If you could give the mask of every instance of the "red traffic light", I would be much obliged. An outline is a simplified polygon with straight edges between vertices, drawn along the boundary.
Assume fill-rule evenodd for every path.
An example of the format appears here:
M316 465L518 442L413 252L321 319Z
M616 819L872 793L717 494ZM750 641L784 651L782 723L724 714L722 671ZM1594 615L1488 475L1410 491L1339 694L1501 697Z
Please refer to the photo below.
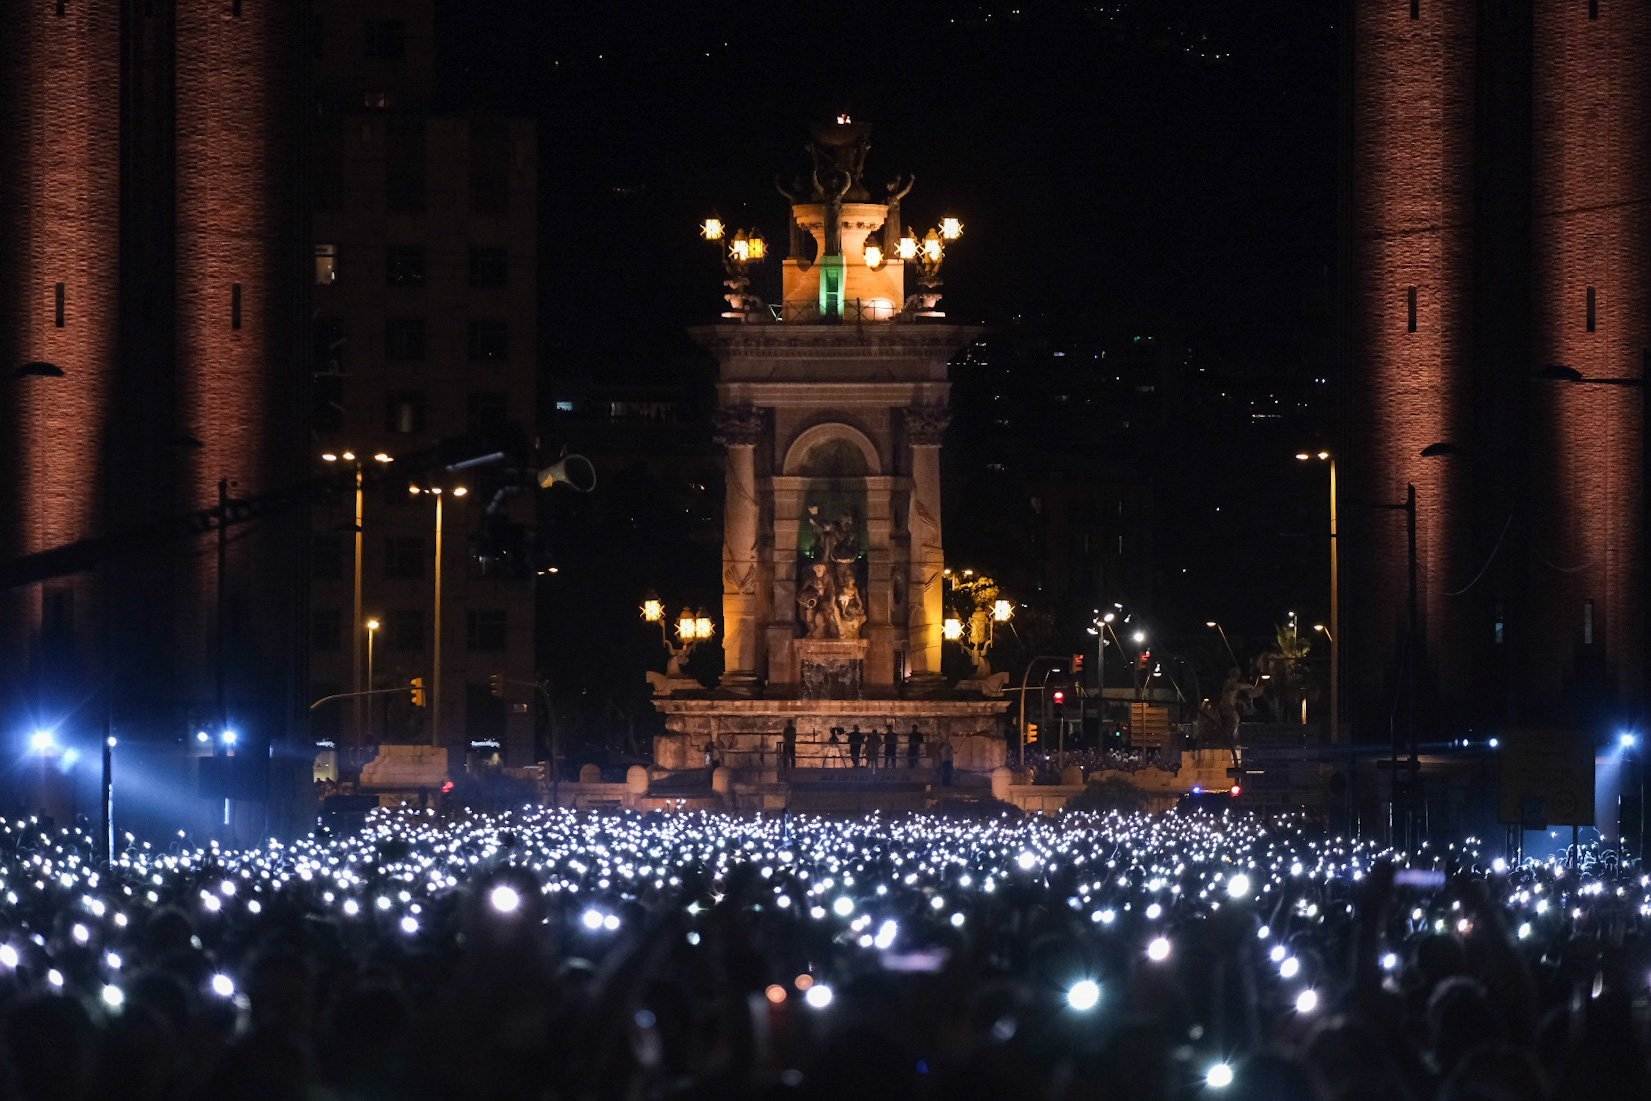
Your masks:
M1063 690L1055 689L1052 696L1053 703L1058 706L1064 704L1065 694Z

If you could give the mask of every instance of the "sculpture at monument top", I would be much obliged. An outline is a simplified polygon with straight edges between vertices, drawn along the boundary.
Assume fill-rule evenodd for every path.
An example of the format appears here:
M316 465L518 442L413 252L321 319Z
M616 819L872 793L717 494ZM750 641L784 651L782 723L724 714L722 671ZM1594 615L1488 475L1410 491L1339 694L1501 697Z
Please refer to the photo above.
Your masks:
M839 115L836 120L815 125L811 131L811 141L805 149L811 160L810 176L788 186L776 177L776 185L780 192L793 203L842 201L865 202L871 199L862 179L869 147L869 125L853 123L846 115Z

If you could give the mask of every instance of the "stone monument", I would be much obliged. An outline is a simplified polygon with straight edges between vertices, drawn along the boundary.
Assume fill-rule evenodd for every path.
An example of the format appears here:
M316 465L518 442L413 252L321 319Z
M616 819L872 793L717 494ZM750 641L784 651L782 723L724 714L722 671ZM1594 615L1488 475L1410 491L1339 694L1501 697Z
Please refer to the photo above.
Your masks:
M999 721L1005 701L949 687L941 676L943 554L939 452L948 419L948 360L977 335L977 327L948 323L935 307L943 243L961 232L954 218L922 238L896 224L911 178L890 181L883 201L873 199L864 179L870 128L843 117L814 129L807 177L779 187L790 203L780 305L724 314L727 321L694 331L719 362L717 440L726 450L722 631L725 672L716 690L664 692L655 699L668 727L656 743L656 764L668 768L698 767L710 742L729 768L766 768L778 761L778 738L788 719L797 725L801 760L836 726L895 726L950 745L957 768L987 773L1005 760ZM917 260L923 293L905 294L906 262Z

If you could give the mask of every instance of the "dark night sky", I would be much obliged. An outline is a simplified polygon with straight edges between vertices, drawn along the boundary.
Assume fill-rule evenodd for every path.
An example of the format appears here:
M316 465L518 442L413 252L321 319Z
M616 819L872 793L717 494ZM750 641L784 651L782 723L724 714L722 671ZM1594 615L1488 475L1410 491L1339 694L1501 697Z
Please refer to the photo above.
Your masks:
M575 9L534 0L440 0L439 68L454 105L486 105L538 118L540 130L542 349L548 378L583 375L630 380L706 370L683 331L720 310L719 263L694 230L708 212L784 241L784 203L771 181L802 169L808 123L844 110L874 126L867 182L915 172L907 220L921 229L945 212L961 216L967 232L945 267L950 316L1006 325L1021 317L1070 337L1142 332L1171 336L1239 380L1329 376L1335 236L1338 33L1324 0L1074 0L845 6L784 2L699 9L651 1ZM1160 503L1178 502L1180 538L1159 538L1162 574L1190 580L1173 616L1190 635L1212 614L1261 642L1287 606L1314 600L1321 549L1308 536L1321 490L1287 457L1300 443L1248 429L1204 442L1205 454ZM777 299L778 266L769 264L756 289Z
M843 109L874 124L871 173L915 172L919 181L907 205L914 221L953 211L965 220L967 239L946 271L951 311L985 320L1045 312L1064 324L1165 326L1217 346L1228 359L1274 369L1296 367L1323 342L1306 313L1328 293L1334 241L1336 33L1322 0L1135 0L854 6L782 3L697 9L653 2L587 6L577 17L547 18L548 11L574 11L537 0L493 0L489 4L447 3L440 42L446 83L468 97L538 117L546 221L542 270L552 371L590 357L622 363L671 347L685 325L706 320L718 305L716 261L694 236L695 223L713 208L728 222L754 222L783 240L783 208L771 178L800 169L807 122Z

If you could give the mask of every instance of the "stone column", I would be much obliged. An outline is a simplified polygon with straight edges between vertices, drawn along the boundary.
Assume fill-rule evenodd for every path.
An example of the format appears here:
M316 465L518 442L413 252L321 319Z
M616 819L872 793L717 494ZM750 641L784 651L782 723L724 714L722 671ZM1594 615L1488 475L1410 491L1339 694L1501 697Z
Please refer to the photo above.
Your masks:
M919 694L937 691L942 687L941 662L942 633L944 616L942 572L944 568L941 514L940 446L949 415L945 404L913 405L905 414L906 436L910 454L910 503L907 513L907 527L910 541L910 573L908 590L909 626L908 656L911 674L911 690Z
M771 599L768 606L767 647L768 683L772 685L795 684L792 644L797 634L796 623L797 565L799 530L802 523L804 497L808 480L803 478L775 476L772 481Z
M869 641L865 672L865 686L879 694L886 694L895 688L893 655L897 630L891 616L893 555L891 547L892 524L891 479L884 477L870 477L866 479L867 585L865 596L867 615L865 636Z
M715 437L726 449L725 539L723 549L723 642L725 671L720 682L723 687L741 693L754 693L760 681L763 617L759 593L758 547L760 510L756 494L755 449L766 433L766 418L763 411L748 404L719 409Z

